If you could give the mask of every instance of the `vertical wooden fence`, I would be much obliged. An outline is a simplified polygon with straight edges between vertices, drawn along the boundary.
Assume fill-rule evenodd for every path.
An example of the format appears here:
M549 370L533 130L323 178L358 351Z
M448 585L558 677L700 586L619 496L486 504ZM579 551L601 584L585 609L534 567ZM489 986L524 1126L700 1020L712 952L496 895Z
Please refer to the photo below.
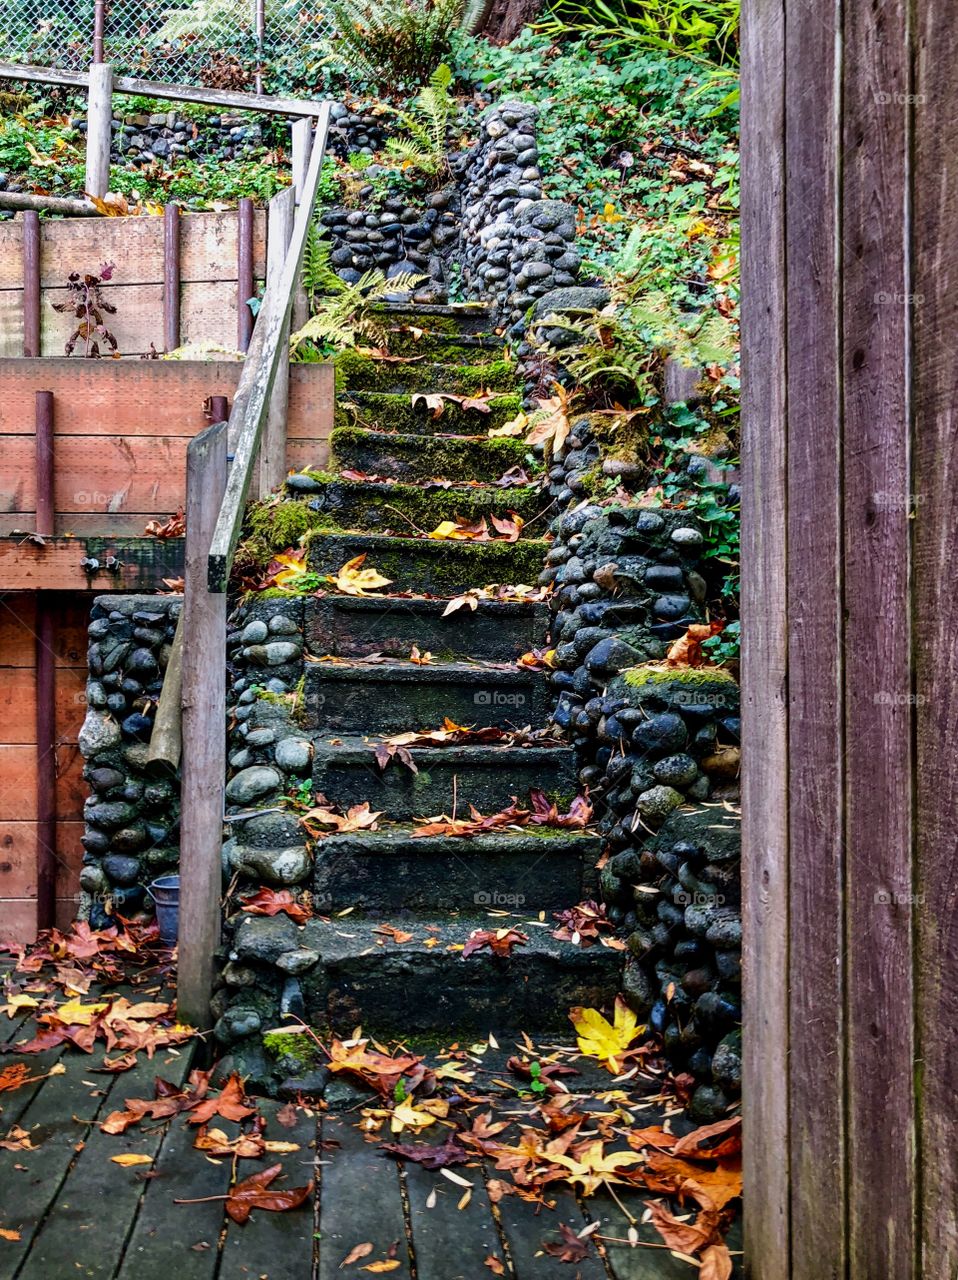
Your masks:
M753 1280L950 1280L958 1276L958 1052L958 602L953 569L958 555L958 32L947 0L848 7L835 0L746 0L743 32L744 596L745 1067L747 1264Z

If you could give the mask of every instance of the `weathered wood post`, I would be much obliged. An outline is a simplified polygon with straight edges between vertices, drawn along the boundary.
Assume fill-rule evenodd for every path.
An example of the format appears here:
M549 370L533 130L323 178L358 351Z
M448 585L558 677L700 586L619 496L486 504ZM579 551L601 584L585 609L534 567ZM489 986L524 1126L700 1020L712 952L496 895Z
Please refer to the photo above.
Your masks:
M243 198L238 201L237 278L237 338L239 350L246 352L248 348L254 325L254 318L249 302L255 291L254 266L254 206L251 198Z
M23 282L23 356L28 357L39 357L41 353L41 232L39 214L36 210L28 209L23 212L22 227Z
M830 1L746 0L743 36L743 819L746 1262L752 1280L949 1280L958 1275L958 1161L955 1157L958 996L958 604L953 567L958 559L958 165L958 36L949 0L846 7Z
M207 584L207 559L212 535L227 481L227 424L218 421L191 440L187 453L185 580L183 618L184 643L181 661L183 755L181 793L180 884L177 1002L179 1019L204 1030L209 1027L214 953L220 937L221 862L226 764L225 680L226 594L210 594Z
M180 344L180 303L181 231L179 206L175 203L169 203L164 206L163 247L164 281L163 290L164 348L167 352L175 350Z
M287 419L289 388L289 361L287 352L285 360L281 360L274 381L260 450L258 491L261 498L281 484L286 472ZM268 209L266 288L278 289L291 237L295 215L295 193L291 187L272 197ZM288 321L280 337L280 347L288 347L290 326Z
M109 190L113 76L111 64L106 63L93 63L89 71L85 181L85 193L102 200Z

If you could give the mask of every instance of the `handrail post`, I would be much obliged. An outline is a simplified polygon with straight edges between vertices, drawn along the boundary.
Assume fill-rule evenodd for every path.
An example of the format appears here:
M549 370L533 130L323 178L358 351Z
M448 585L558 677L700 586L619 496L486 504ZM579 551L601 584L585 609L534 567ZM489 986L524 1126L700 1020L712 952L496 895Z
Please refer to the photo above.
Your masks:
M41 251L42 247L39 214L36 210L29 209L24 212L22 237L23 253L23 355L27 357L39 357L41 353Z
M281 358L272 390L259 458L258 494L263 498L282 483L286 470L287 423L289 390L289 360L287 351L285 360ZM266 288L278 289L291 238L295 214L294 191L288 188L271 198L268 209ZM290 326L288 321L279 338L280 349L288 347Z
M109 189L112 106L112 66L107 63L95 63L90 68L89 77L85 181L85 194L103 200Z
M226 649L226 594L210 594L207 588L207 561L211 537L227 482L227 424L215 423L193 438L187 451L186 536L183 631L190 638L181 655L183 754L181 793L180 885L177 997L178 1018L200 1029L209 1028L214 956L220 937L221 861L226 763L225 653Z

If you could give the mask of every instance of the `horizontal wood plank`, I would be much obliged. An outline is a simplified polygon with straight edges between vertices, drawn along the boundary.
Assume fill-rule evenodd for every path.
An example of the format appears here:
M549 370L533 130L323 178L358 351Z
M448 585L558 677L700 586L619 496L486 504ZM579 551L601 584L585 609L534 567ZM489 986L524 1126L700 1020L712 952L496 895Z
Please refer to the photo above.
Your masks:
M115 591L164 590L163 579L181 577L183 562L182 539L162 540L150 538L92 538L88 540L65 538L48 539L43 547L21 538L0 538L0 585L10 591L28 590L84 591L100 594ZM100 558L100 568L89 574L80 563L89 552ZM106 570L102 565L106 555L115 556L120 564L116 572Z
M40 389L54 392L54 423L55 435L193 436L206 425L202 406L209 395L225 395L232 401L242 366L238 361L195 360L187 361L94 361L60 356L39 361L23 358L0 359L0 385L4 386L0 406L0 435L33 435L35 416L35 394ZM334 404L334 368L329 364L291 364L288 421L288 436L295 440L326 440L331 429Z
M35 668L24 667L0 667L0 744L19 744L35 742L36 692ZM64 667L56 670L55 701L58 737L75 740L86 710L86 672L81 667Z
M181 345L214 344L230 351L236 351L236 317L237 287L235 281L186 282L181 287ZM120 355L137 356L150 351L151 345L159 352L163 351L163 284L112 284L107 298L117 307L116 315L103 317L115 337ZM41 356L47 357L61 356L77 321L73 316L56 312L53 305L67 299L66 288L49 288L41 290ZM17 290L0 291L0 356L12 358L22 354L23 344L22 296ZM82 358L83 342L78 340L76 358ZM101 353L110 351L106 341L100 340Z
M37 936L37 916L36 899L0 900L0 943L11 944L22 944L32 942Z
M131 284L163 284L163 219L158 216L109 219L71 218L41 221L41 286L45 289L61 287L67 272L96 273L103 262L112 261L117 264L113 280L104 288L104 296L110 300L113 292ZM217 213L181 213L180 278L183 283L237 280L237 217L234 210ZM22 222L8 221L0 224L0 290L22 290ZM260 208L254 212L253 260L255 276L262 277L265 272L266 240L266 211Z

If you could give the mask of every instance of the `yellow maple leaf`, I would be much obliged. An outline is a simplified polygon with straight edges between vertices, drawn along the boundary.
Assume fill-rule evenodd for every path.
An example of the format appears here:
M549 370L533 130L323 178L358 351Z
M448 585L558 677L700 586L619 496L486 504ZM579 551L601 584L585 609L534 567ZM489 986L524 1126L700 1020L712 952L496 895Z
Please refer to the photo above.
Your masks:
M89 1026L96 1016L107 1007L107 1002L102 1001L84 1005L80 999L73 999L57 1007L56 1016L64 1025L74 1025Z
M518 415L498 428L490 428L487 434L489 438L512 437L522 435L528 425L528 416L521 410Z
M125 1167L147 1164L152 1164L154 1158L146 1154L126 1153L110 1157L112 1162Z
M363 569L362 566L366 559L366 554L364 553L348 561L335 575L331 575L327 578L337 589L345 594L361 596L385 586L392 585L392 581L384 577L373 568Z
M577 1034L580 1051L587 1056L599 1059L615 1075L622 1069L620 1061L638 1036L644 1033L646 1027L638 1025L636 1017L619 995L615 1003L614 1020L612 1024L597 1010L578 1007L571 1010L569 1015Z
M0 1012L5 1012L9 1018L13 1018L21 1010L27 1008L33 1008L37 1007L39 1002L35 999L25 994L13 994L8 997L6 1004L0 1006Z
M295 555L280 554L274 557L273 563L281 566L280 570L272 575L273 584L277 587L295 586L298 582L308 571L304 556L300 553Z
M568 414L569 404L569 394L558 382L555 386L555 395L538 401L538 409L531 420L530 429L525 442L531 445L542 444L551 449L553 455L559 454L571 430L571 425Z
M443 1119L448 1115L449 1105L445 1100L436 1098L424 1099L418 1106L414 1106L411 1099L408 1098L396 1106L390 1116L392 1132L399 1133L407 1128L417 1132L434 1124L437 1119Z
M589 1143L581 1145L576 1149L576 1156L571 1156L556 1152L550 1152L549 1159L569 1170L568 1181L581 1184L585 1196L592 1195L596 1189L606 1183L620 1181L618 1174L622 1167L640 1162L645 1158L640 1153L618 1152L603 1153L603 1140L597 1139Z

